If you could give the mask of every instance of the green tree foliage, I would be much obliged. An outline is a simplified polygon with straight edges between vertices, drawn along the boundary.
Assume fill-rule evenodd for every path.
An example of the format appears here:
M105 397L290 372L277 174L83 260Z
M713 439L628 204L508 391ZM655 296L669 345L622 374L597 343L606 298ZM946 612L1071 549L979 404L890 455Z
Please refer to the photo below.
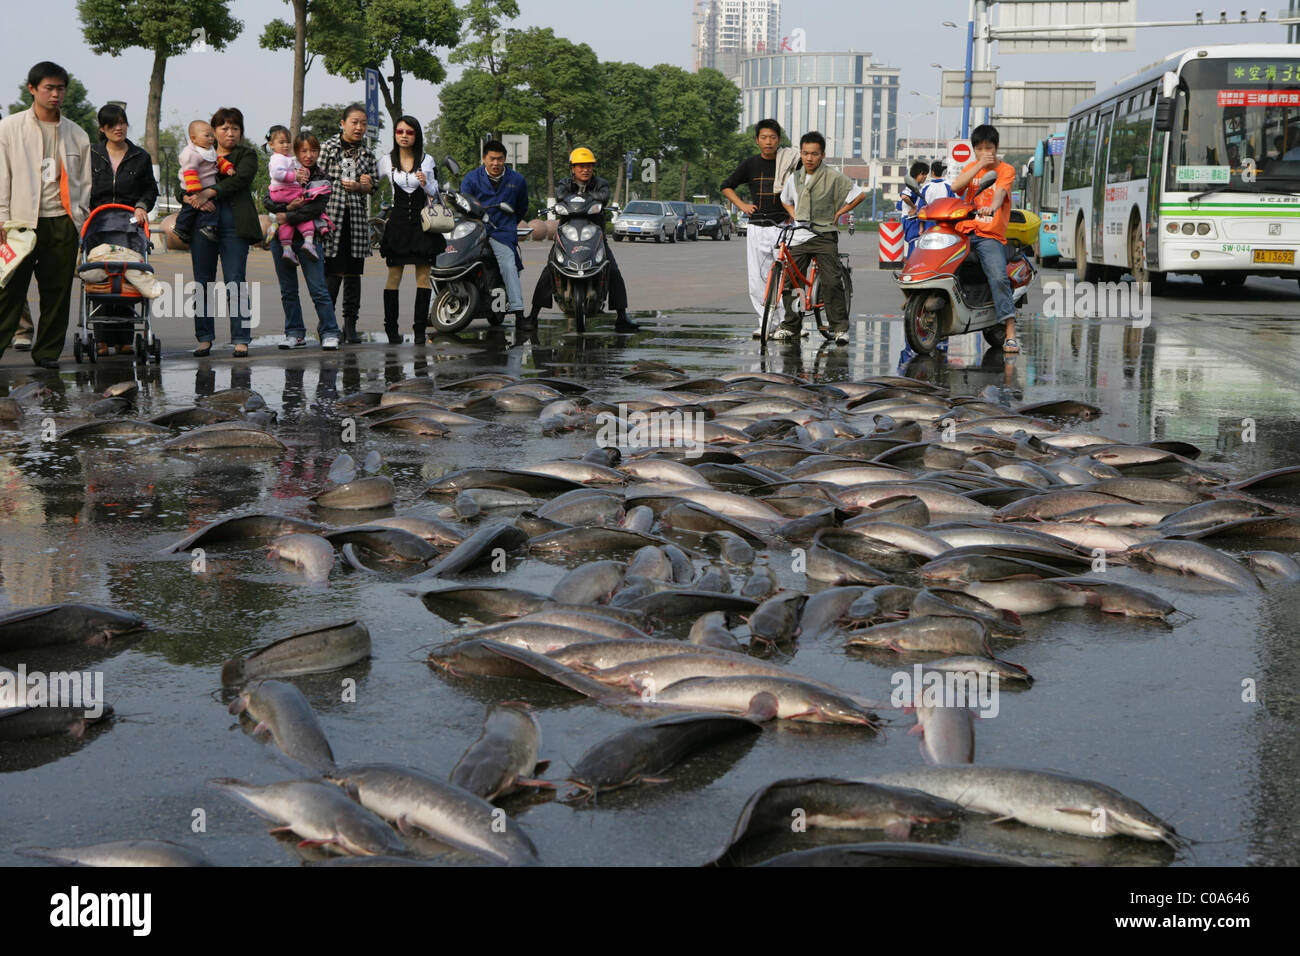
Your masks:
M85 41L94 53L118 56L127 49L142 48L153 53L143 147L157 160L162 97L167 63L170 58L188 53L205 55L224 48L243 30L243 22L230 15L229 0L78 0L77 6ZM219 59L212 56L213 70L219 70Z
M403 84L411 77L435 84L444 81L447 69L435 51L456 46L460 36L461 14L451 0L310 0L307 10L306 51L321 57L327 72L355 81L362 81L366 67L380 69L380 95L393 123L403 114ZM284 40L285 33L279 27L271 40Z
M61 114L83 128L94 142L98 139L97 108L89 98L87 88L73 74L69 74L69 81L64 100L61 106ZM33 98L25 83L19 85L19 101L8 105L8 113L11 114L28 109L32 106Z
M556 163L567 173L567 149L563 157L556 157L556 132L562 132L567 145L592 135L600 128L604 118L604 105L599 94L600 73L599 62L593 50L585 44L576 44L555 35L552 29L533 28L509 36L506 56L527 82L516 94L526 110L540 122L543 130L546 167L546 196L555 196Z

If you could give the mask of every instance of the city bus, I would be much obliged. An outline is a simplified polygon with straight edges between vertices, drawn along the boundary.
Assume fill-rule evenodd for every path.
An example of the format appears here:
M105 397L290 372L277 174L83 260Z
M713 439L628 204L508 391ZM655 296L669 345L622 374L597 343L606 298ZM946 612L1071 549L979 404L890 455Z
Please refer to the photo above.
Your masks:
M1095 281L1129 272L1137 282L1150 281L1157 292L1168 274L1197 274L1207 286L1240 286L1250 276L1300 277L1300 48L1287 44L1200 45L1175 54L1075 107L1068 118L1060 188L1059 255L1075 261L1077 281Z
M1034 155L1022 180L1022 200L1021 207L1037 214L1041 222L1036 254L1041 264L1050 267L1056 266L1059 258L1058 239L1060 168L1066 136L1063 131L1040 141L1036 146Z

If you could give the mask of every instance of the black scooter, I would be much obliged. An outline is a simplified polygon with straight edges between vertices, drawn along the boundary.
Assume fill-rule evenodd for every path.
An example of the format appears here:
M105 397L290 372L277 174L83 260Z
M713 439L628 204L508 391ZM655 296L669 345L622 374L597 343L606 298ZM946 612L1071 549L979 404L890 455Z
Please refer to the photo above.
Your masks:
M580 194L574 194L553 206L559 222L549 259L554 279L554 298L561 311L575 319L577 334L585 334L585 317L601 313L608 291L608 253L601 216L602 204Z
M455 191L448 182L442 189L446 202L454 211L455 223L447 238L446 250L437 256L430 273L435 296L430 322L436 332L452 334L462 330L476 318L486 318L491 326L501 326L507 314L508 297L496 258L489 243L489 210L497 208L513 213L513 209L506 203L485 206L476 199ZM454 178L461 172L455 160L448 158L443 163Z

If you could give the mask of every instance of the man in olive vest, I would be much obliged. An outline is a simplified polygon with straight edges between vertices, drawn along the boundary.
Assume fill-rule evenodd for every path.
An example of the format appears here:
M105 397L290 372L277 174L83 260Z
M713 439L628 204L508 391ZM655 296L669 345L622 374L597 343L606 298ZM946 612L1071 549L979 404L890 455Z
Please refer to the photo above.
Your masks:
M824 166L825 138L816 131L804 134L800 141L802 168L787 179L780 200L794 220L809 227L796 229L788 245L800 271L805 273L815 258L820 279L820 288L828 323L837 345L845 345L849 342L847 305L841 281L837 222L863 200L866 192L837 170ZM792 313L790 292L786 292L786 318L772 338L780 340L796 338L802 333L802 314Z

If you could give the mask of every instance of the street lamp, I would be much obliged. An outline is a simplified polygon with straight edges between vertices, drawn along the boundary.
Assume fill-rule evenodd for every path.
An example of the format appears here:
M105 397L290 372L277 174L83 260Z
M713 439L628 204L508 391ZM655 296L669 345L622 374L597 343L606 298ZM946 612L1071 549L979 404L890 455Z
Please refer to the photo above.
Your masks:
M931 94L922 93L917 91L911 91L911 94L920 97L936 99L936 106L934 112L936 118L934 143L936 151L939 149L940 121L940 108L942 100L941 95L937 97ZM921 115L929 115L928 111L927 113Z

